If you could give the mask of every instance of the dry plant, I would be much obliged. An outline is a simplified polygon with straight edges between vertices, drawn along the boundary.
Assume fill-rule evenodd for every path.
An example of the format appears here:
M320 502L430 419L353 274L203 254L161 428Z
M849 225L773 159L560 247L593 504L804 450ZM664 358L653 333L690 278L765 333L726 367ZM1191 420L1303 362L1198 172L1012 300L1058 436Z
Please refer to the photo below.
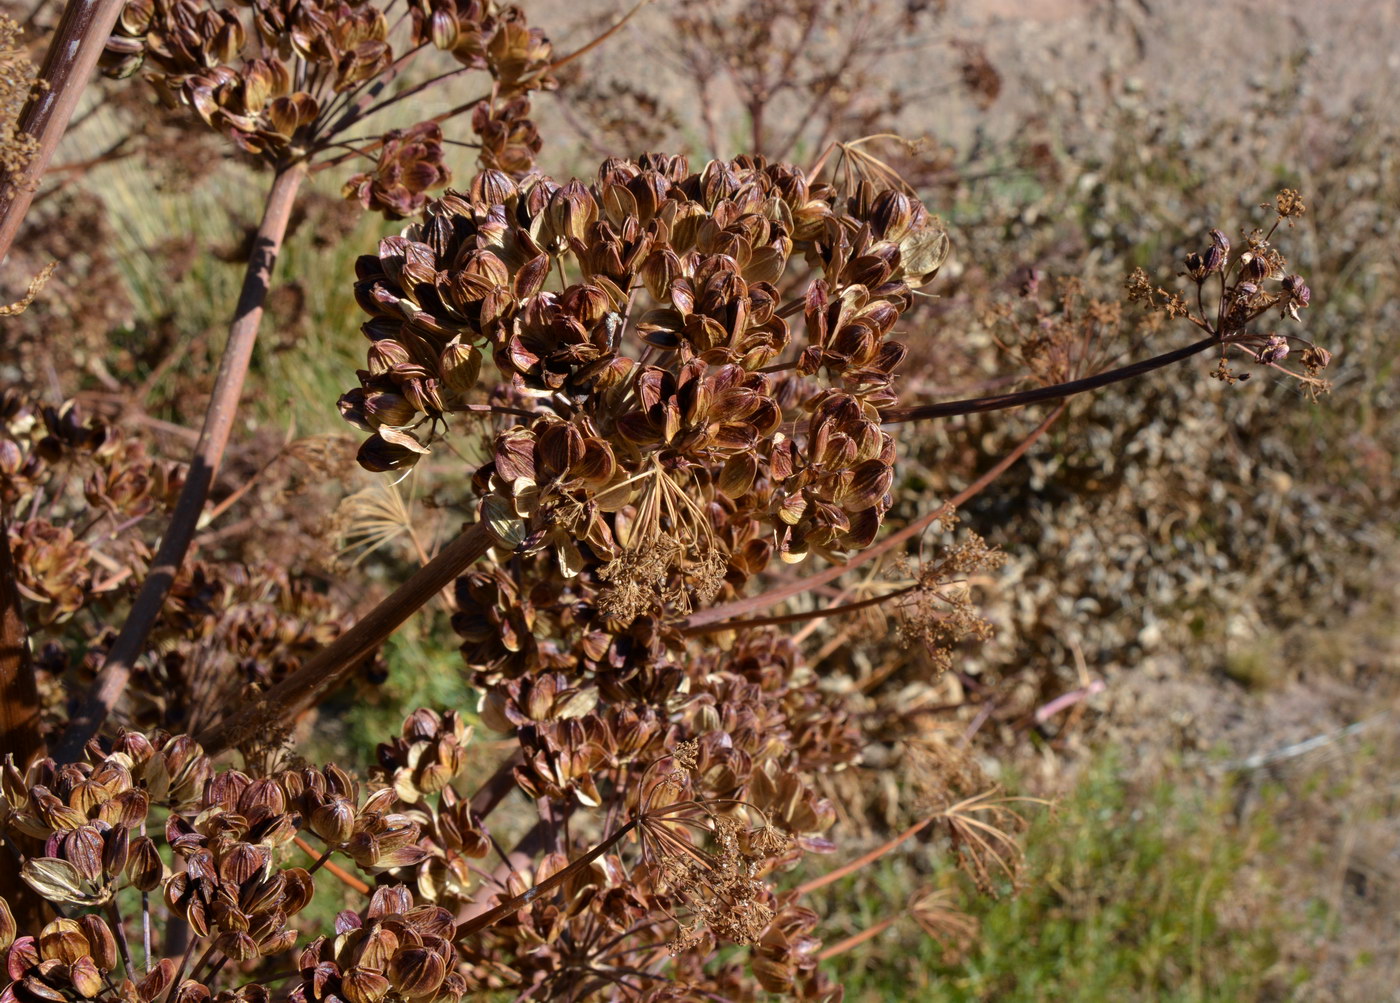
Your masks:
M841 998L820 964L908 916L956 953L978 934L947 888L923 887L868 931L825 947L805 895L917 838L946 837L952 862L986 893L1017 884L1026 799L988 785L963 740L908 750L912 786L926 794L896 837L840 866L819 861L844 849L839 821L868 807L850 782L866 754L916 739L922 710L900 700L895 683L941 684L987 628L972 591L1002 560L976 533L955 537L890 587L839 583L845 574L897 557L1028 453L1066 411L1066 399L1213 352L1222 381L1270 370L1320 392L1329 353L1292 332L1312 293L1271 242L1304 211L1296 192L1280 193L1273 228L1248 234L1235 254L1220 230L1186 264L1186 295L1133 275L1129 298L1204 337L1140 361L1105 369L1122 316L1069 295L1010 347L1036 386L935 402L907 376L909 314L949 257L950 236L891 165L858 140L839 144L811 170L760 155L774 125L760 102L796 65L727 70L749 95L754 153L693 168L684 156L607 157L587 179L554 179L531 169L539 138L526 112L562 62L518 10L469 1L207 7L139 0L123 10L108 62L120 74L148 70L157 90L272 170L266 214L248 252L247 283L193 465L153 456L139 435L12 391L0 406L0 484L6 564L0 699L7 724L0 834L20 865L0 898L0 932L14 999L393 1003L509 991L524 999ZM366 156L345 197L408 223L357 260L352 281L368 348L338 411L362 436L357 462L387 482L351 497L338 518L351 589L367 579L356 560L403 535L418 559L396 590L354 620L290 559L264 564L187 560L228 435L275 257L306 173ZM373 664L385 639L444 590L480 725L506 735L507 756L489 753L461 711L414 710L363 777L333 763L305 763L294 738L296 719ZM1058 406L987 471L940 504L909 489L898 438L904 425L1058 402ZM368 117L466 70L489 74L489 94L428 121L347 140ZM886 608L913 641L848 687L823 678L819 663L862 656L843 618ZM471 110L483 170L454 191L441 154L453 117ZM382 96L413 59L436 47L460 66ZM408 480L426 496L460 493L434 527L403 502ZM336 450L299 439L279 452L328 477ZM995 96L985 57L963 45L963 80ZM692 35L720 51L735 40L690 7ZM749 18L738 25L754 45L802 47ZM156 512L171 519L156 554L133 526ZM809 34L843 5L798 9ZM508 801L527 819L522 833L498 809ZM87 692L65 709L65 685Z

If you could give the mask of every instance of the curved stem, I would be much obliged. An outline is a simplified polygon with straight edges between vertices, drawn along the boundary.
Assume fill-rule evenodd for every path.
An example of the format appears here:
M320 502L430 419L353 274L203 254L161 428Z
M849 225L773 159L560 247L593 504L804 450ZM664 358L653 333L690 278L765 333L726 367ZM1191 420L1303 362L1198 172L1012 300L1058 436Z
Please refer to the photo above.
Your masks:
M446 546L440 553L342 635L311 657L302 667L254 701L232 711L230 715L200 735L198 741L209 755L241 744L258 733L294 718L357 669L399 626L491 547L491 538L483 526L475 524Z
M639 0L636 4L624 15L610 27L589 42L565 56L556 59L547 67L552 72L585 55L599 46L623 27L645 6L652 0Z
M520 895L511 898L488 911L469 920L457 927L454 940L466 937L490 926L560 885L607 851L638 824L638 820L634 818L615 831L605 840L546 879Z
M60 762L73 761L81 755L84 745L95 735L125 689L133 667L158 616L191 543L229 438L262 317L273 269L285 235L295 200L306 171L302 163L283 167L274 177L254 244L199 440L171 518L143 585L93 686L79 705L55 754Z
M1223 340L1216 333L1188 346L1146 360L1077 380L1017 393L907 407L888 408L880 412L882 420L888 424L1006 409L1039 402L1061 399L1135 377L1172 364L1221 344Z

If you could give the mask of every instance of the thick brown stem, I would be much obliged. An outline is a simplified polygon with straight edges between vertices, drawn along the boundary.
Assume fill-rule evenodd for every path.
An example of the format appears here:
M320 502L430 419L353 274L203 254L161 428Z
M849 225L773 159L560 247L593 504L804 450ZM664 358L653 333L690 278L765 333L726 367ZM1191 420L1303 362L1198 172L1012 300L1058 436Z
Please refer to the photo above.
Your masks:
M249 738L295 716L310 707L359 667L398 627L465 569L486 553L492 544L488 532L478 524L469 528L351 628L308 660L302 667L254 703L244 706L199 736L200 745L211 755L246 742Z
M0 513L0 761L6 753L13 755L15 763L22 772L33 758L40 754L43 745L40 727L40 704L17 587L16 571L10 551L7 520Z
M26 179L36 183L46 170L122 10L126 0L70 0L50 42L39 76L46 86L32 97L21 116L20 130L38 139L38 149L26 168ZM0 189L0 262L5 259L35 194L35 183L10 183Z
M92 689L84 696L56 753L60 762L76 760L88 740L94 736L120 697L192 541L230 435L262 316L272 274L306 166L298 162L279 171L273 180L247 269L203 426L183 487L146 579Z
M1009 453L969 486L938 508L926 514L879 543L857 554L844 564L834 565L810 576L777 586L763 593L699 611L675 625L685 633L702 633L701 628L727 629L730 621L770 608L786 599L830 582L851 570L879 557L908 540L982 491L1023 456L1063 413L1067 405L1062 403Z
M1170 365L1221 344L1221 336L1213 335L1190 345L1140 362L1078 380L1018 393L907 407L888 408L881 411L882 420L889 424L1013 408L1039 402L1061 399L1135 377Z

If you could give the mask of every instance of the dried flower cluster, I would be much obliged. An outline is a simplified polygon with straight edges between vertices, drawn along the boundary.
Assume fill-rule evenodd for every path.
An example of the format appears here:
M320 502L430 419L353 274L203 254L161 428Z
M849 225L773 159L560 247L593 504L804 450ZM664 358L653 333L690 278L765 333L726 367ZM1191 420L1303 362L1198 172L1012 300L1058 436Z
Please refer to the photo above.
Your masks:
M1270 241L1281 222L1292 223L1307 210L1297 190L1283 189L1273 204L1262 207L1276 212L1276 220L1267 232L1256 229L1246 235L1243 249L1231 257L1231 242L1222 230L1211 229L1206 250L1186 256L1185 275L1196 287L1195 308L1183 297L1154 286L1140 268L1127 281L1127 297L1169 317L1184 317L1211 334L1221 343L1218 364L1212 376L1231 385L1250 378L1250 373L1232 370L1228 360L1232 353L1293 377L1312 398L1331 389L1321 373L1330 363L1332 353L1300 336L1272 330L1259 331L1256 323L1275 310L1282 320L1300 321L1300 312L1311 302L1311 291L1302 275L1291 273L1286 259ZM1300 346L1301 372L1282 365L1294 346ZM1204 298L1208 289L1215 297L1215 310L1207 312Z
M37 672L46 687L79 685L91 678L113 636L107 618L130 601L133 585L147 570L152 556L140 537L124 530L167 512L185 476L182 466L150 456L144 439L130 435L68 403L61 408L37 407L12 390L0 394L0 503L12 516L6 520L7 539L16 567L15 585L28 607ZM333 638L348 624L346 615L311 576L267 562L197 561L182 567L140 665L127 720L147 725L192 730L209 724L246 691L265 688L297 668L302 658Z
M525 554L552 551L561 575L602 581L599 610L621 624L665 608L684 612L762 571L775 552L790 561L869 545L889 504L894 442L879 427L879 408L897 401L892 382L905 348L890 336L914 289L933 277L946 251L946 237L917 201L901 193L863 187L848 197L788 166L741 159L689 174L682 159L605 162L593 187L532 177L518 185L499 172L480 174L467 194L452 193L428 206L427 220L382 243L378 257L361 259L357 295L373 319L364 327L373 344L360 387L341 398L342 414L372 435L360 452L369 469L396 470L418 462L455 412L476 418L502 408L473 394L486 350L506 381L495 395L531 417L494 435L493 462L475 473L483 518L499 544ZM809 274L805 289L791 290L791 273Z
M185 106L247 153L277 165L324 156L340 146L378 161L374 169L354 176L345 184L346 197L395 219L419 210L428 191L449 181L439 122L470 109L483 165L527 172L541 144L529 119L529 93L554 87L551 45L517 7L500 7L492 2L410 3L406 17L390 20L393 4L277 0L203 8L189 0L134 0L126 5L107 49L108 72L125 77L143 70L166 106ZM377 99L384 86L410 69L427 49L444 52L460 66L410 90L415 92L466 70L488 73L494 82L489 96L406 130L391 129L373 144L338 138L366 118L404 99L405 93Z

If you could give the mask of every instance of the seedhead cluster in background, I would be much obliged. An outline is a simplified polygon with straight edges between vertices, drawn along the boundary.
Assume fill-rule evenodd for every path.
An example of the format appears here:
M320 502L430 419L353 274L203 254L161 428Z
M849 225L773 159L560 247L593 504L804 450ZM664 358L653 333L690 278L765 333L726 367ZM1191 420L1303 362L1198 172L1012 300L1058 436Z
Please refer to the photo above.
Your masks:
M301 177L345 164L344 200L402 223L334 281L353 288L369 350L338 411L361 435L355 448L331 437L284 442L239 484L213 481L225 448L208 433L223 398L237 402L248 357L226 356L194 454L152 445L165 420L109 422L50 392L69 379L34 326L0 404L0 495L13 590L5 599L7 743L0 825L20 872L0 889L0 933L14 1000L425 1002L506 990L535 999L841 998L823 963L908 917L955 956L978 935L950 887L931 878L868 930L828 945L811 895L917 837L988 895L1017 885L1028 799L1003 795L980 767L968 732L954 735L924 700L993 630L973 599L1006 559L996 538L958 529L956 513L1034 446L1066 411L1065 399L1212 352L1221 381L1277 372L1320 392L1330 353L1296 333L1313 294L1271 242L1305 210L1291 189L1267 207L1273 226L1232 243L1213 229L1174 284L1127 276L1128 309L1072 285L1045 307L1036 273L988 312L1010 364L994 395L935 401L924 362L948 334L935 308L950 235L870 136L844 132L873 116L843 75L872 73L869 36L825 52L826 5L786 5L730 25L683 4L678 49L704 87L726 75L750 114L752 152L725 159L612 149L578 179L540 174L530 98L580 74L517 9L476 2L207 6L134 0L107 48L115 95L142 84L273 178L262 227L236 255L248 271L229 345L255 338L276 251L297 212L328 211L300 189ZM297 719L309 705L347 683L383 681L385 637L419 608L441 608L476 708L414 709L365 771L306 761ZM1059 404L965 489L930 500L912 464L943 419L1052 403ZM338 522L356 560L316 537L308 516L353 454L382 484L354 495ZM1116 339L1131 324L1196 328L1202 340L1124 365ZM486 76L485 94L416 123L399 114L468 71ZM974 43L957 41L959 84L993 101L1000 79ZM852 621L900 639L902 655L874 667ZM820 116L778 114L809 76ZM478 169L452 189L455 146L471 146ZM407 563L388 554L400 525L413 550ZM734 37L777 61L744 65ZM210 528L240 506L251 513L240 529ZM456 62L444 71L418 67L434 49Z

